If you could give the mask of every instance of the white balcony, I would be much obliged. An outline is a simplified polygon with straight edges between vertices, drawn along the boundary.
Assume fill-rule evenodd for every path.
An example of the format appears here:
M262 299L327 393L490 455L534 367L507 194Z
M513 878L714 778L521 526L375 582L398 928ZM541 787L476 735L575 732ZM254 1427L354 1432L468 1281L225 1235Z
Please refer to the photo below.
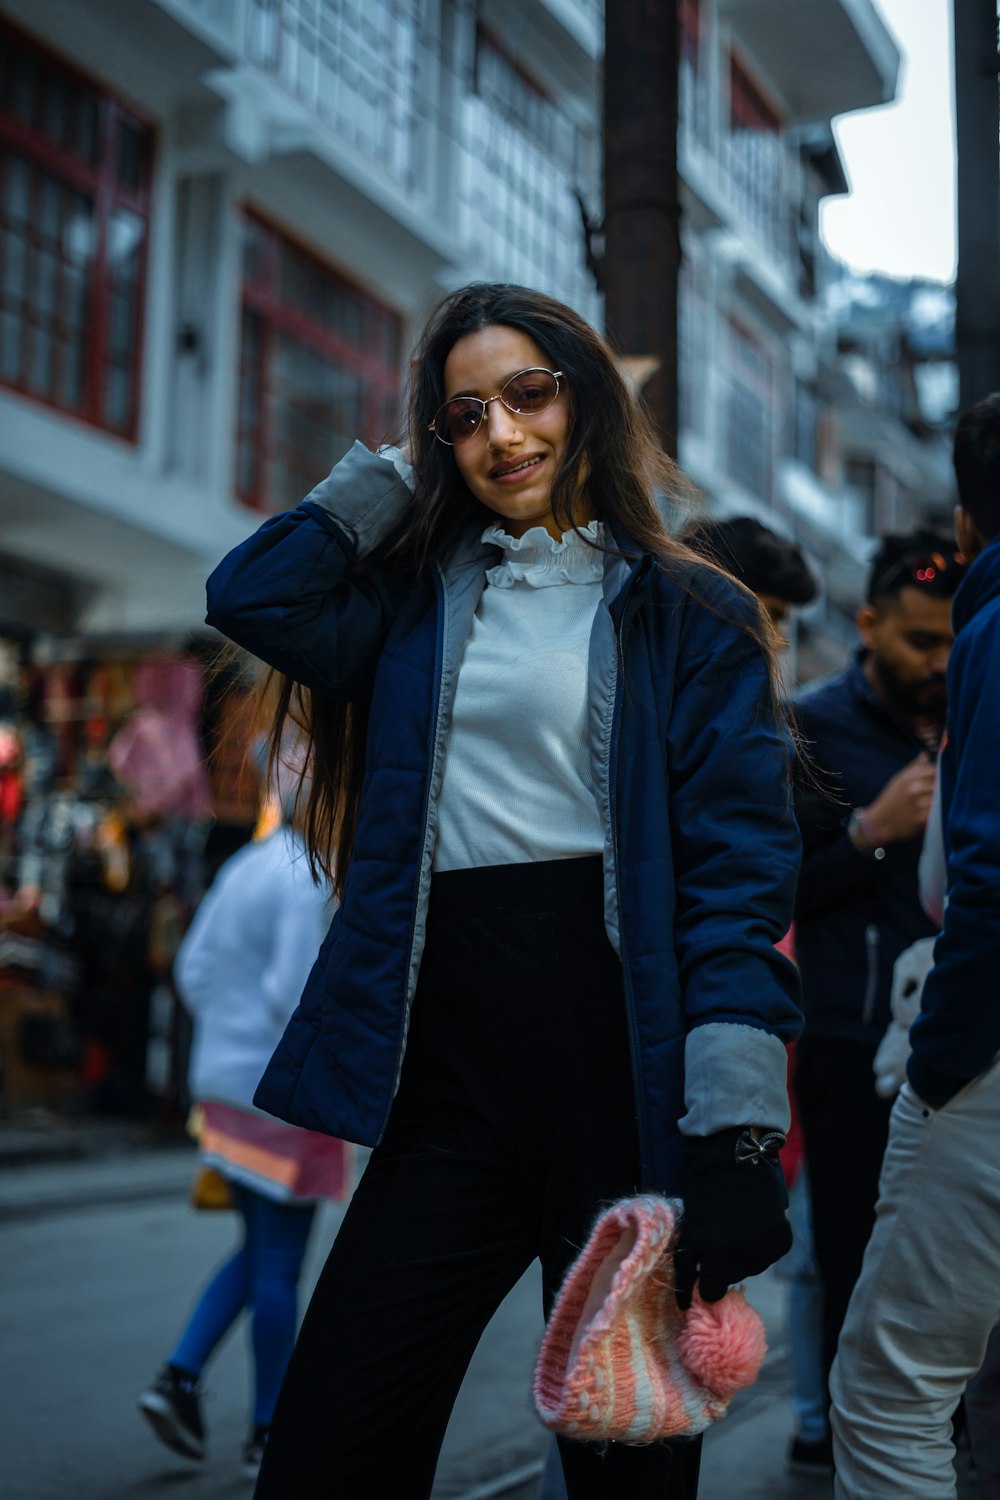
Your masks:
M237 59L238 10L245 0L127 0L87 0L86 4L67 5L64 0L0 0L0 12L72 61L116 89L142 112L153 115L165 113L180 94L187 100L196 98L199 81L208 70Z
M48 609L45 616L52 627L83 632L186 632L200 627L204 613L204 579L219 557L246 534L253 522L233 507L222 508L206 490L155 471L138 455L43 410L27 408L0 396L0 441L5 456L2 479L4 552L46 577L62 580L66 593L65 610Z
M727 0L718 0L718 14L763 66L789 111L788 124L804 123L887 102L894 96L901 55L870 0Z

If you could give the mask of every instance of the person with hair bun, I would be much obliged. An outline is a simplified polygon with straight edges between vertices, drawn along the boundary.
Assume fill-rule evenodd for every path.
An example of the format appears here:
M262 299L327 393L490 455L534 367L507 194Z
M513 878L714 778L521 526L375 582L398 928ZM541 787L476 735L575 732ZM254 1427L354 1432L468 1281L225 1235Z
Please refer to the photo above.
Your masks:
M795 970L773 947L790 923L800 849L788 791L793 748L778 697L771 635L754 596L667 534L656 503L677 481L604 341L570 307L521 286L476 283L448 295L432 315L412 360L406 450L353 448L295 511L274 517L223 561L209 580L209 622L284 676L273 734L290 714L308 736L311 779L303 826L315 868L334 876L341 903L291 1023L256 1092L257 1105L285 1119L374 1147L301 1328L263 1456L257 1500L366 1495L427 1498L451 1408L477 1341L499 1303L537 1256L548 1311L602 1204L643 1190L685 1197L674 1294L686 1306L696 1280L706 1301L776 1260L791 1243L776 1145L786 1124L785 1045L800 1027ZM559 1440L570 1500L688 1500L698 1491L698 1440L639 1446Z
M812 602L818 594L817 582L799 545L775 532L749 515L721 518L701 517L684 528L680 537L692 549L716 562L755 594L783 644L784 628L792 609Z

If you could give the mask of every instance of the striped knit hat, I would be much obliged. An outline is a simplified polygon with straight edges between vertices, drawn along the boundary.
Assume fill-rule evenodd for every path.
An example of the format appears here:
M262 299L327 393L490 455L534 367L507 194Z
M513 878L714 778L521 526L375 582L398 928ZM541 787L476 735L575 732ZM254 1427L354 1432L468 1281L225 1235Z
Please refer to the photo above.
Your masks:
M682 1209L681 1201L649 1195L619 1201L600 1216L584 1249L567 1276L548 1323L535 1370L534 1401L543 1425L563 1435L590 1441L612 1440L639 1445L678 1435L694 1435L725 1414L732 1394L754 1382L766 1351L763 1324L740 1288L713 1305L702 1301L696 1292L688 1312L678 1309L673 1290L673 1256Z

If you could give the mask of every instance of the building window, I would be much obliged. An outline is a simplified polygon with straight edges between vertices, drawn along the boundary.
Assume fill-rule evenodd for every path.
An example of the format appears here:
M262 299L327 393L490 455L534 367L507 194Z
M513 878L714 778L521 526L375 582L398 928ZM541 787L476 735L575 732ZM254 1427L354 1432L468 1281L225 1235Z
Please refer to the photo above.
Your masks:
M710 139L710 95L706 80L702 75L702 27L701 0L681 0L679 11L679 112L681 121L700 143L708 146Z
M790 248L790 226L784 188L784 163L781 139L782 121L735 54L730 60L730 112L729 167L734 195L738 208L766 245L787 259Z
M153 131L116 99L6 27L0 26L0 383L111 432L133 440L137 428L145 261L149 224Z
M709 338L710 314L704 261L686 256L681 265L679 296L679 409L680 429L683 434L704 435L707 415L708 342Z
M776 420L773 364L760 344L734 319L730 324L730 376L726 446L728 473L765 501L771 499L772 467Z
M871 536L877 535L879 530L879 499L882 486L880 482L880 469L876 461L868 457L850 456L844 465L844 477L847 485L856 491L860 497L862 510L862 524L865 534Z
M469 258L486 278L521 282L553 293L588 316L597 316L595 289L585 264L577 190L592 208L600 191L596 131L562 109L484 27L477 31L474 87L464 102L462 134L467 149L461 154L459 238L467 247Z
M237 446L237 494L248 505L271 513L297 504L359 437L372 446L394 435L397 426L402 327L400 317L271 226L248 213L244 222L242 329Z
M476 94L499 116L517 127L530 142L567 175L574 176L578 170L577 128L536 82L505 52L499 42L484 28L480 27L477 35L476 58Z
M335 131L337 138L376 164L406 193L426 186L428 160L425 102L429 77L433 76L434 31L425 24L421 0L260 0L245 0L247 52L251 61L269 74Z
M768 101L739 59L734 54L731 58L731 89L730 100L732 129L745 130L766 135L777 136L780 132L782 125L781 116Z
M701 27L700 0L680 0L679 11L679 50L681 67L688 65L696 75L699 71L700 35Z
M797 384L795 391L794 428L794 455L797 461L814 473L818 472L818 443L819 407L815 391L802 384Z

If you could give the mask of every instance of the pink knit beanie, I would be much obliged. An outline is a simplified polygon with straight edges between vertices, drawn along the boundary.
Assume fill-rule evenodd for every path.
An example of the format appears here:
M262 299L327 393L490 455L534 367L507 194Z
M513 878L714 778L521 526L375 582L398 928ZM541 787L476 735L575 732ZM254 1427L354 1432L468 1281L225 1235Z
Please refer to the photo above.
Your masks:
M682 1209L681 1201L648 1195L620 1201L600 1216L581 1255L569 1271L547 1325L535 1371L534 1400L542 1424L560 1434L589 1441L613 1440L638 1445L678 1435L694 1435L725 1414L732 1394L754 1382L766 1351L763 1323L741 1289L729 1291L719 1303L703 1303L696 1290L690 1310L678 1309L673 1288L673 1256Z

